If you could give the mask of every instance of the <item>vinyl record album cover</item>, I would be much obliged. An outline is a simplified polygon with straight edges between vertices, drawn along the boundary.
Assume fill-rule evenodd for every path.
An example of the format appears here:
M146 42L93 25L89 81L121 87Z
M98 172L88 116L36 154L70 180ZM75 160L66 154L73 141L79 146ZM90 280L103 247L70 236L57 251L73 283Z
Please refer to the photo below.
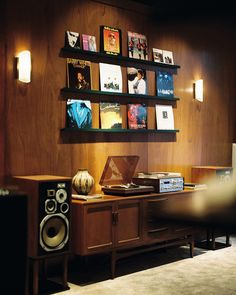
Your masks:
M92 62L83 60L67 58L67 85L69 88L86 89L91 89L91 63Z
M161 49L153 48L153 61L155 62L164 63L163 54L163 50Z
M173 74L171 73L166 71L158 70L156 73L156 82L157 96L164 97L174 97L174 91Z
M170 105L157 105L155 106L156 110L156 117L157 129L162 130L170 130L174 129L174 122L173 107Z
M163 51L163 59L164 63L169 64L174 64L173 53L172 51L164 50Z
M129 57L132 58L140 59L144 60L148 60L148 52L147 37L144 35L137 33L128 31L128 47Z
M104 102L100 102L100 121L101 129L121 129L122 127L122 119L120 103L114 103L110 102L108 103Z
M88 100L84 100L68 99L67 102L67 127L70 128L91 128L92 126L92 119L91 106L91 102Z
M80 34L76 32L68 31L68 29L65 33L65 47L68 47L77 49L81 49L80 44Z
M101 45L101 52L108 54L115 55L120 55L122 54L121 37L121 30L119 29L107 26L102 26L100 27Z
M96 37L94 36L83 34L82 35L82 40L83 50L96 52L97 50L96 41Z
M122 93L122 76L121 67L118 65L107 64L103 63L99 63L100 77L100 87L101 91L116 92Z
M147 106L144 104L128 104L127 106L128 124L128 128L131 129L147 129Z
M147 94L147 87L146 70L144 69L139 69L131 67L128 67L127 70L128 89L128 93L131 94Z

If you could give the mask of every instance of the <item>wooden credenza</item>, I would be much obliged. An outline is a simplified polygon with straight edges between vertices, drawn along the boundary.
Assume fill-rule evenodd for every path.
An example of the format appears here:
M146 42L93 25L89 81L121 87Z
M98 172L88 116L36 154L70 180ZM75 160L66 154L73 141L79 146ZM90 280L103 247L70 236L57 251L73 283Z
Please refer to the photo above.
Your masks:
M72 201L72 248L73 254L84 256L107 252L111 253L111 270L112 278L115 278L115 266L118 259L135 254L169 246L190 244L190 256L193 257L194 241L194 228L184 222L177 222L169 218L171 211L177 204L183 208L192 198L192 191L181 191L172 193L139 195L135 196L123 197L104 195L102 199L96 199L87 201L75 200Z

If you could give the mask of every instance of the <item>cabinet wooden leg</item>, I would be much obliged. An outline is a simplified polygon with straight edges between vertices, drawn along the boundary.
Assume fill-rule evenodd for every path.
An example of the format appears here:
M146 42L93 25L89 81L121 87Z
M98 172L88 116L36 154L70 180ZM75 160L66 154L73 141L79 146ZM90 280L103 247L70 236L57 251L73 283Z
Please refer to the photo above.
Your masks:
M210 249L211 245L211 235L209 227L207 230L207 249Z
M39 260L33 260L33 295L38 295L39 289Z
M190 257L192 257L193 259L194 255L194 240L193 240L189 243L190 245Z
M115 274L116 260L116 253L117 252L113 251L111 253L111 276L113 280L115 278Z
M30 260L31 259L27 258L26 269L26 275L25 288L26 290L25 295L29 295L30 293L29 289L30 275Z
M226 246L230 246L230 236L228 232L226 232Z
M65 288L69 285L67 284L68 278L68 256L66 255L64 255L63 260L63 279L62 284L63 282L63 287L65 287Z
M211 241L212 249L215 250L216 249L215 238L215 231L213 228L211 231Z

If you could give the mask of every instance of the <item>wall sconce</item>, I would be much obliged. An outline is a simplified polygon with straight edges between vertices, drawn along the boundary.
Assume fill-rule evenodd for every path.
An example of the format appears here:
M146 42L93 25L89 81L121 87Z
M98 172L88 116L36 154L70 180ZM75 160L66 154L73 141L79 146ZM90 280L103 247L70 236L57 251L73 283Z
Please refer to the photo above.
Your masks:
M17 72L18 80L22 82L27 83L31 82L31 55L30 51L26 50L21 52L20 52L17 58Z
M196 80L194 84L194 98L201 102L203 101L203 80L201 79L197 80Z

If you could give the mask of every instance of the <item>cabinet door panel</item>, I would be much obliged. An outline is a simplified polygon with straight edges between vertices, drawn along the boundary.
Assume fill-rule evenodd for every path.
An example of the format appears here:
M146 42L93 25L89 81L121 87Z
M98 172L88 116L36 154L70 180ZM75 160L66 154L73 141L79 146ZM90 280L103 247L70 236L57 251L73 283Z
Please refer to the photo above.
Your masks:
M86 246L88 251L95 251L108 249L112 248L113 244L113 225L112 220L113 208L113 204L104 204L100 205L87 206L85 216L86 220L85 225L85 230Z
M116 226L116 244L120 246L122 245L133 244L139 243L142 239L141 226L141 201L137 200L128 201L118 203L117 211L118 213L118 218Z

